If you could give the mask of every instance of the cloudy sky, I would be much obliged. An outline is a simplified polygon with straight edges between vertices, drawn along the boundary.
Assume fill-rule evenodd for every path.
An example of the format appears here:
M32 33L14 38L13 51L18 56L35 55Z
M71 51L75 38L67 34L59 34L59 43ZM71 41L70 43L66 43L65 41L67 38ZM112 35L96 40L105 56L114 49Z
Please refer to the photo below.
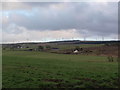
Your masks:
M14 42L33 41L44 41L65 40L77 39L82 40L86 39L87 40L102 40L102 36L106 40L113 40L117 39L118 35L118 3L116 2L12 2L2 3L3 5L2 9L0 12L2 12L2 30L3 42Z

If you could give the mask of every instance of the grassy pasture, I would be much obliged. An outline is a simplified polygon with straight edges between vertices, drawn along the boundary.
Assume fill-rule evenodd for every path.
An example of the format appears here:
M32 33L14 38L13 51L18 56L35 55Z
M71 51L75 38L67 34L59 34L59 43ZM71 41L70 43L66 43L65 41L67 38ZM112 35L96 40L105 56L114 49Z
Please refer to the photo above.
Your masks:
M118 86L118 81L117 83L118 77L118 64L115 60L115 62L108 62L107 58L104 56L100 56L72 55L58 54L42 52L28 51L3 51L2 55L3 61L3 73L2 71L3 77L2 76L3 82L3 88L58 88L62 87L67 88L111 88L117 88ZM116 58L113 59L116 60Z

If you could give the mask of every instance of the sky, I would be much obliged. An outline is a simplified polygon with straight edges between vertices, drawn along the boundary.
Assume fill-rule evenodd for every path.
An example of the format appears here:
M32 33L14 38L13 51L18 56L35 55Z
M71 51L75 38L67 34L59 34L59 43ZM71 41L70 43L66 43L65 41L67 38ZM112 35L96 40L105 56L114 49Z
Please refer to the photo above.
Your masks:
M65 40L112 40L116 40L118 37L118 3L116 2L3 2L2 5L2 10L0 10L0 12L2 16L2 27L2 42L22 42L26 41L31 42L29 41L44 42L48 41Z

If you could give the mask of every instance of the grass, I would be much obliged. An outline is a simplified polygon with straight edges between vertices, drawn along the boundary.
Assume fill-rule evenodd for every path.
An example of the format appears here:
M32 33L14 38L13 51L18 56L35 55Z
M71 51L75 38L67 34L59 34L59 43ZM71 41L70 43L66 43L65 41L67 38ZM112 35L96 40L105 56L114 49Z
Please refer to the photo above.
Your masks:
M61 88L59 87L70 88L117 88L118 86L118 81L117 83L118 77L118 63L115 61L116 62L108 62L107 58L104 56L95 56L71 55L57 54L42 52L37 52L31 51L33 52L27 51L3 51L3 78L3 88L49 88ZM116 58L114 58L115 60L116 60Z

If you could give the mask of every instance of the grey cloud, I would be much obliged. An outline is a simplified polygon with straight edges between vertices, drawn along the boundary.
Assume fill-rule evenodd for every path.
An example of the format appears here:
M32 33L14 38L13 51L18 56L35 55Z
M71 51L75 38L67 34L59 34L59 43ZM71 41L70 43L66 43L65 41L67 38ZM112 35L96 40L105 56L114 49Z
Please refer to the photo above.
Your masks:
M117 3L113 3L107 3L107 6L103 7L105 6L101 4L98 5L101 5L101 8L95 9L97 7L96 5L91 7L92 6L88 3L23 3L33 8L28 13L27 9L25 12L29 15L27 15L24 13L19 13L19 9L18 11L12 11L14 12L10 14L10 18L9 21L19 26L22 26L30 30L51 30L76 29L81 33L86 33L84 30L87 30L87 33L90 33L92 35L104 35L104 36L112 34L117 34L118 32L117 19L118 21L117 12ZM57 9L50 7L48 8L49 5L56 5L56 8ZM63 5L63 9L62 6L61 7L57 6L59 4ZM103 11L101 10L102 8L103 10Z
M49 6L62 3L63 2L3 2L2 5L2 10L31 10L33 7L36 8L40 7L49 8Z
M23 4L33 7L43 7L50 6L50 5L62 3L63 2L46 2L42 1L44 2L30 2L32 3L28 2L23 2Z

